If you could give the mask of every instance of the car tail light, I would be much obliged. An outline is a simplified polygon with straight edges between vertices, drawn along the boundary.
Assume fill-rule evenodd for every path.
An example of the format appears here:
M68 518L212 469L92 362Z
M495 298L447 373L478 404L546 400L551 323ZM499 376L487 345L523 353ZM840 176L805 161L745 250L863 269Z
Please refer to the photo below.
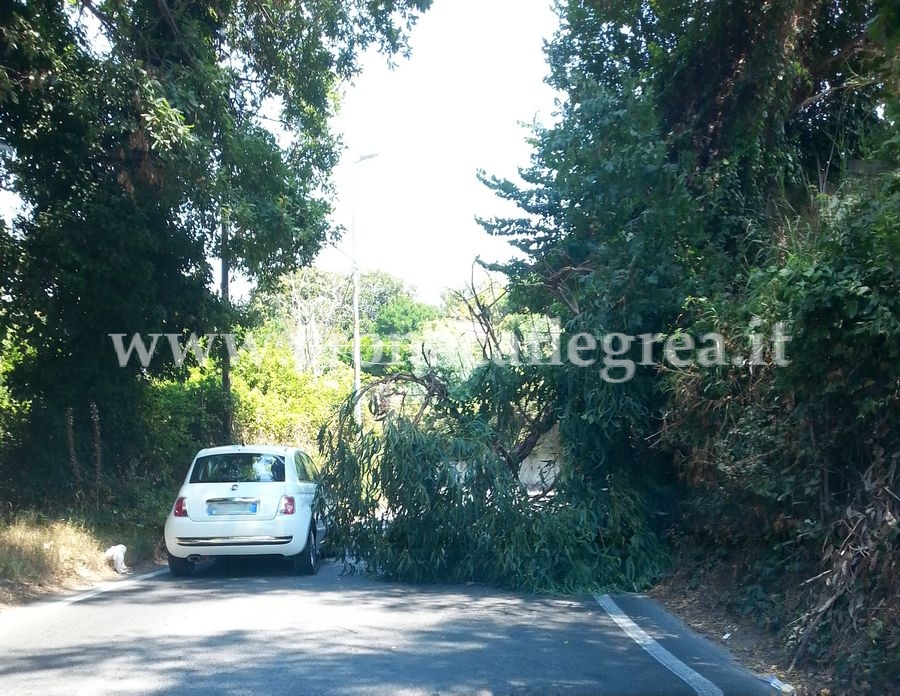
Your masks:
M282 496L279 507L279 514L291 515L295 514L296 510L295 499L293 496Z
M178 497L175 503L173 512L173 516L178 517L188 517L188 512L187 505L185 497Z

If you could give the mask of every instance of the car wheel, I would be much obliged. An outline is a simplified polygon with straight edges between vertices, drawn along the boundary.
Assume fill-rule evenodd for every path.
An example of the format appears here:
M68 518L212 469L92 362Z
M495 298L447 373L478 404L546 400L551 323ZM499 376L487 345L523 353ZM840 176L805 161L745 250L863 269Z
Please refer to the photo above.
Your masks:
M319 553L315 533L311 525L308 535L306 546L300 553L293 557L293 565L294 569L297 574L311 575L317 573L319 562Z
M188 576L193 572L194 566L194 562L189 559L174 556L167 551L168 564L171 574L176 577L184 577Z

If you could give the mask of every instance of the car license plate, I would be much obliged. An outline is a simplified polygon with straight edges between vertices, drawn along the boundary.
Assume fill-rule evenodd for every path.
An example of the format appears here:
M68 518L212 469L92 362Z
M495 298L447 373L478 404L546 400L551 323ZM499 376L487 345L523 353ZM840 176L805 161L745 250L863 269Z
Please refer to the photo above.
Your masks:
M248 514L257 514L258 502L228 501L207 504L207 512L209 516Z

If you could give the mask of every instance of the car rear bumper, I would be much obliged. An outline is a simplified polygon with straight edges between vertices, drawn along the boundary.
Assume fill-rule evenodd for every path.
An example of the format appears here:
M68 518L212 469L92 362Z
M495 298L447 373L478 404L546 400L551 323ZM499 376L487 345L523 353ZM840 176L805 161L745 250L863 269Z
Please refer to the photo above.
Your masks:
M243 546L273 546L290 544L293 540L293 536L235 536L223 537L219 536L215 537L176 537L175 541L178 545L188 547Z
M231 522L198 522L182 518L174 518L170 516L165 525L165 543L170 554L180 558L200 556L278 555L291 556L298 554L305 548L309 530L309 521L303 522L283 517L272 520L244 521L237 525Z

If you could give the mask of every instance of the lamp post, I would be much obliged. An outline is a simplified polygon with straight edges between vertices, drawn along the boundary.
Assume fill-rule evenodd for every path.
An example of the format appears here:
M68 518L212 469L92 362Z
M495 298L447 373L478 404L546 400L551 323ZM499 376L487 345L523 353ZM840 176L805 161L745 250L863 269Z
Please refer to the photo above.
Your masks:
M355 190L353 208L351 217L352 267L353 303L353 356L354 378L354 419L357 425L361 425L362 421L361 405L360 401L361 379L360 332L360 311L359 304L360 276L356 250L356 237ZM361 156L352 163L356 164L377 157L377 153L370 153Z
M352 273L353 296L352 300L353 304L353 358L354 380L354 419L357 425L361 425L361 406L360 402L361 378L360 331L359 294L359 270L354 250Z

